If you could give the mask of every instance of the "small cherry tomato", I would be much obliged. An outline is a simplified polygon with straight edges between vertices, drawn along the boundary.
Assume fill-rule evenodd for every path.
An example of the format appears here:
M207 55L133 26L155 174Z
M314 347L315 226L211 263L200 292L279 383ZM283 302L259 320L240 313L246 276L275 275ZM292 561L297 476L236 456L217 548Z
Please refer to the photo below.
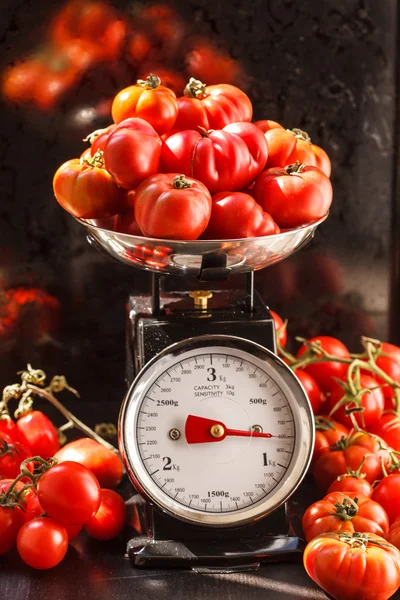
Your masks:
M43 517L26 522L20 529L17 536L17 549L19 554L26 564L36 569L41 570L49 569L59 564L66 554L68 547L68 536L65 527L51 518Z
M212 206L210 219L206 230L203 237L207 239L231 239L273 235L279 233L279 229L273 219L266 213L262 209L250 195L240 192L222 192L215 194L212 198Z
M69 460L55 465L45 472L37 482L37 494L40 503L48 515L64 525L82 525L96 513L100 504L100 487L98 481L91 471L81 464Z
M43 412L35 410L26 414L17 420L17 426L20 432L24 435L27 440L33 456L40 456L44 458L52 457L60 449L60 444L57 430L53 424Z
M18 442L7 443L6 441L0 439L0 477L9 478L15 478L19 475L21 463L32 455L30 450Z
M24 523L23 512L17 507L9 507L0 505L0 557L6 553L14 546L18 532Z
M317 414L319 410L325 399L317 383L313 377L306 372L300 369L296 369L295 373L304 388L311 405L314 414Z
M307 546L304 552L303 559L304 566L309 576L323 589L334 598L341 600L387 600L396 592L400 585L400 552L382 537L368 533L331 532L322 534L313 539Z
M384 509L376 502L366 496L360 495L355 492L334 492L327 495L322 499L312 504L305 512L302 519L302 526L307 542L319 535L331 531L340 531L373 533L385 537L389 530L389 519Z
M340 423L337 422L330 417L325 415L320 415L315 418L315 439L314 450L312 460L312 465L322 455L330 452L332 446L337 442L348 437L349 429Z
M345 390L335 381L331 389L331 393L327 401L330 410L333 417L338 421L351 428L353 423L350 415L345 414L347 410L361 408L363 412L354 412L353 417L359 428L368 429L378 422L383 412L385 402L383 392L376 379L361 372L359 381L361 389L365 388L366 392L357 396L357 400L353 400L353 396L347 396ZM343 400L347 401L338 406L337 404Z
M379 503L386 511L388 515L390 523L391 525L400 515L400 473L394 473L384 477L373 490L372 499Z
M112 490L101 489L101 501L100 506L97 512L90 520L85 523L85 529L90 536L99 540L108 540L114 538L122 531L126 520L126 508L125 503L121 496Z
M210 218L212 201L209 191L200 181L181 175L171 174L158 174L148 178L137 189L135 201L135 214L136 220L143 234L150 237L187 240L197 239L203 232L207 226Z
M118 124L128 118L134 117L138 117L148 122L155 130L160 135L165 133L172 129L176 119L178 111L178 107L176 97L174 92L168 88L161 85L161 81L157 75L152 74L145 80L138 80L137 84L126 88L120 91L115 97L112 106L112 115L114 122Z
M105 167L120 187L130 190L135 188L146 178L157 173L159 169L162 141L152 126L141 118L129 118L119 123L110 133L104 144L104 161Z
M229 84L223 84L208 86L192 77L185 88L183 97L178 98L178 114L173 131L196 130L200 127L206 130L213 129L222 130L227 124L244 121L250 122L252 117L252 105L247 95L237 87Z
M298 227L319 220L327 214L331 204L333 192L330 180L319 168L301 163L294 163L284 167L270 168L261 173L256 180L254 188L254 196L256 200L274 219L281 228L289 229Z
M91 438L81 438L67 444L60 449L55 456L60 464L66 461L71 461L82 464L94 474L102 488L115 488L121 481L123 474L123 469L121 461L117 454Z
M75 217L89 219L106 218L122 212L127 208L126 192L119 188L111 176L104 168L90 165L77 159L72 159L61 165L54 175L53 188L56 199L61 206Z
M22 432L18 428L14 420L8 415L2 415L0 418L0 437L3 437L3 434L5 434L9 437L11 441L16 441L21 443L29 448L28 442Z
M78 537L78 536L82 530L82 525L65 525L65 528L67 532L68 538L68 542L71 542Z
M370 432L375 434L382 438L391 448L400 453L400 417L395 411L385 411L377 421L369 426Z
M348 368L348 364L334 361L324 361L300 367L313 377L323 392L330 392L334 385L334 377L344 381ZM316 336L307 341L312 342L320 342L322 349L332 356L339 358L350 359L350 355L348 350L344 344L335 338L328 336ZM303 344L296 355L299 359L306 351L306 345Z
M338 492L342 492L346 494L352 492L368 497L372 497L373 487L363 476L346 474L340 476L332 482L328 489L328 493Z
M270 309L270 313L273 319L274 323L275 330L278 336L277 340L282 349L285 345L287 340L287 330L283 320L276 312Z
M25 522L29 521L44 514L44 511L40 503L36 493L32 490L24 500L23 514Z
M357 470L365 457L359 474L364 474L368 482L372 484L382 477L382 465L386 466L390 459L388 450L376 439L368 434L360 432L356 432L345 439L339 440L332 448L330 452L321 455L316 461L314 465L313 472L317 485L321 490L326 491L331 484L336 478L344 473L348 472L348 469Z

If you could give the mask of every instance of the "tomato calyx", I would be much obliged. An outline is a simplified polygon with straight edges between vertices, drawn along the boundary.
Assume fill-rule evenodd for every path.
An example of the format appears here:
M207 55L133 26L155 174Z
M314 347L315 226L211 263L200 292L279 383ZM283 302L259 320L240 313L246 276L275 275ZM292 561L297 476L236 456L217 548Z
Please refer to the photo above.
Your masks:
M175 177L174 178L172 186L175 189L183 189L190 188L192 187L192 183L191 183L186 179L184 175L180 175Z
M137 84L143 87L144 89L149 90L154 90L161 85L161 79L156 75L152 73L150 73L148 77L144 80L139 79L138 81L137 79Z
M18 450L3 439L0 439L0 458L8 454L12 457L19 454Z
M287 166L284 170L284 172L288 175L297 175L302 173L305 167L305 163L301 163L297 160L296 162Z
M90 158L85 158L81 159L81 164L89 168L97 168L104 169L104 164L103 151L99 150Z
M358 513L358 497L353 500L347 496L344 497L342 502L338 502L334 504L335 512L330 513L331 515L336 517L343 521L349 521L353 519Z
M355 532L351 534L347 532L343 531L338 534L339 540L349 545L349 546L361 549L365 551L367 550L367 544L381 547L391 547L391 545L380 541L370 537L368 533ZM330 537L334 537L335 534L326 533L326 536Z
M329 419L324 419L326 418L317 415L316 417L315 415L315 429L319 431L325 431L334 430L335 428L333 424Z
M286 131L292 134L295 138L306 142L311 143L311 139L308 133L305 131L298 128L293 128L291 129L287 129Z
M206 96L205 89L206 91L206 84L192 77L191 76L188 83L185 87L183 92L185 96L189 98L204 99Z
M364 464L367 457L367 455L365 455L362 460L359 466L355 470L348 466L347 468L347 472L337 477L337 481L342 481L348 477L350 477L358 479L363 479L366 477L366 473L361 472L361 470Z

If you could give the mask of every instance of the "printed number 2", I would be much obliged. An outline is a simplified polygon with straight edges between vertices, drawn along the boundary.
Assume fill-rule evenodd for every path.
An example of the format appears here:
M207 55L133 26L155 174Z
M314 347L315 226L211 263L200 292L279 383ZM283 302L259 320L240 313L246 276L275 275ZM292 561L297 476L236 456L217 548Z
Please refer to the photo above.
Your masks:
M163 469L164 470L171 470L172 468L171 464L172 462L170 457L163 457L164 464Z
M207 378L208 381L212 381L211 382L216 380L215 370L216 369L211 367L207 369L209 376Z

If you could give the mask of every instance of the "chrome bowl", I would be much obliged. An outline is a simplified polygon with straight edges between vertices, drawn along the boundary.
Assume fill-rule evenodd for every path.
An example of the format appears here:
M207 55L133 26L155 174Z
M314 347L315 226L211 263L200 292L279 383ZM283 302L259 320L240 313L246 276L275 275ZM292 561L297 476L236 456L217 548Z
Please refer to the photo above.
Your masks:
M224 240L203 240L185 241L149 238L116 232L103 227L112 226L112 222L80 219L75 219L86 228L89 243L112 258L122 263L148 271L171 275L181 275L198 276L201 272L203 261L203 256L212 254L226 257L226 267L233 274L243 273L264 268L280 261L297 251L312 239L317 228L329 215L325 215L322 219L311 224L270 236Z

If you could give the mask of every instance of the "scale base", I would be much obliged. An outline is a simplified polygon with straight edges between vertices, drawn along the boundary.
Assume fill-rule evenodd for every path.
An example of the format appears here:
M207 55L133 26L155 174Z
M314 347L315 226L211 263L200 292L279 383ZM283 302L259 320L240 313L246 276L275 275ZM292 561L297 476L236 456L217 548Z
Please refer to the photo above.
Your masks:
M127 553L132 562L136 567L147 568L189 568L200 573L210 572L225 573L257 569L262 563L295 560L299 558L304 549L304 542L297 537L281 535L275 535L253 540L237 540L234 545L232 541L200 542L182 542L171 540L156 540L145 537L137 537L130 540L127 547Z

